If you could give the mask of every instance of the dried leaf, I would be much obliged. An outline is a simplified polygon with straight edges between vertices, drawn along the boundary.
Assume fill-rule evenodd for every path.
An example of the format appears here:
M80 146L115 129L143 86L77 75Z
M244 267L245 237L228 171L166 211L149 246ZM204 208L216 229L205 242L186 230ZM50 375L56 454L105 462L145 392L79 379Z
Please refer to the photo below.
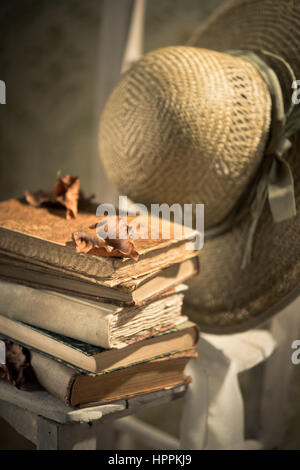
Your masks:
M73 240L75 241L76 247L76 251L82 253L86 253L93 249L94 248L102 248L102 247L109 251L108 248L111 248L110 251L113 249L105 244L105 241L97 236L96 233L91 233L87 231L80 231L72 234Z
M78 177L74 177L70 175L66 175L64 178L59 176L57 181L55 190L56 196L56 202L57 202L66 207L67 211L66 218L68 219L75 218L78 213L78 203L80 191L80 181Z
M26 385L31 384L35 384L36 382L35 376L30 364L30 358L29 351L17 344L7 340L5 340L6 352L6 364L0 364L0 379L3 379L11 383L18 388L24 387Z
M86 198L80 188L80 181L78 177L67 175L63 177L59 174L58 174L55 188L48 190L40 190L33 193L27 190L24 191L25 198L28 204L32 205L34 207L39 207L46 204L52 206L60 205L66 208L66 218L68 219L75 218L78 213L78 202L93 199L93 194Z
M128 257L138 261L139 255L136 249L133 241L129 239L130 234L130 230L123 218L111 216L104 219L100 222L90 226L88 230L73 233L73 239L76 244L76 251L78 252L87 253L93 249L104 248L109 256L124 257ZM101 237L102 234L104 238Z

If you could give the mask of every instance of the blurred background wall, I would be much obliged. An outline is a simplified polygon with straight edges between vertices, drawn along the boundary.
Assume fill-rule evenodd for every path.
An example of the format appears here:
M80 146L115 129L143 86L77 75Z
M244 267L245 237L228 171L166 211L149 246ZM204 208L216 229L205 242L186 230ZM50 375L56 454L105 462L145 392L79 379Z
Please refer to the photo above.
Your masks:
M0 106L0 138L1 146L0 169L0 200L22 194L24 189L37 189L53 185L58 170L80 176L83 188L96 192L98 197L108 202L113 198L113 191L101 168L97 153L97 137L99 117L98 107L99 83L103 72L99 68L99 55L102 0L0 0L0 79L6 81L7 93L7 104ZM148 0L145 18L145 51L167 45L184 44L193 29L222 1L213 0ZM121 5L123 0L110 0ZM93 179L97 169L97 181Z
M1 176L0 199L22 194L24 189L37 189L53 185L58 170L80 176L84 187L89 186L90 174L90 163L95 129L94 114L94 97L97 79L97 52L101 6L100 0L69 0L65 1L53 0L2 0L0 6L0 78L6 82L7 104L0 107Z
M7 105L0 105L0 200L21 195L25 189L38 189L54 185L58 169L81 177L83 190L96 192L98 197L107 203L114 199L115 193L102 171L97 152L97 137L99 117L97 97L101 80L101 70L98 63L99 58L102 0L0 0L0 79L7 83ZM161 46L184 44L193 30L217 7L221 4L222 0L148 0L146 6L144 51L149 51ZM182 401L172 403L144 412L142 418L177 436ZM299 397L300 365L299 370L295 367L295 377L290 406L291 420L285 444L285 448L300 448L300 438L298 428L300 413ZM4 421L0 421L0 449L11 449L34 448L31 444L16 434ZM121 4L123 0L109 0Z

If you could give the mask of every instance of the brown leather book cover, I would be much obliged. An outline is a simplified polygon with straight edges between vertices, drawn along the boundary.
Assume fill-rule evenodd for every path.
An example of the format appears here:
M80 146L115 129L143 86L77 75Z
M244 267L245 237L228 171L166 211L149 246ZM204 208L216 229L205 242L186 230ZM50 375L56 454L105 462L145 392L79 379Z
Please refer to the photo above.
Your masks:
M40 384L50 393L55 396L67 405L72 406L81 406L93 403L103 404L126 399L161 390L169 389L181 384L191 382L190 377L185 376L184 371L187 362L191 359L197 357L196 350L192 349L187 351L179 353L175 353L169 356L141 363L106 374L94 375L85 375L74 369L68 367L63 364L34 352L31 353L31 365Z
M133 277L144 275L197 256L199 252L192 250L187 250L186 246L196 232L186 228L184 234L181 225L182 235L181 239L174 239L175 225L171 223L170 239L137 239L133 241L139 256L138 262L128 258L109 257L107 251L102 248L94 249L88 253L77 253L75 243L72 238L73 233L86 229L101 220L95 213L85 212L80 212L75 219L65 220L65 210L44 208L35 208L20 200L12 199L0 203L0 250L10 256L19 256L33 263L43 263L45 267L62 268L71 273L78 273L100 279L112 281L116 284L128 281ZM145 219L149 227L153 220L149 217ZM129 224L135 217L128 217Z

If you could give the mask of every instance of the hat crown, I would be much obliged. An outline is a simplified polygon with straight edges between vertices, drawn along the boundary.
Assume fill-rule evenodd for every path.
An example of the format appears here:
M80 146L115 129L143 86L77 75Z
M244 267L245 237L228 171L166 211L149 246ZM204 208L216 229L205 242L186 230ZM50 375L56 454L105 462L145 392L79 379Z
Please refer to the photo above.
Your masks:
M107 102L100 124L100 155L110 178L117 186L120 192L139 202L149 205L153 203L205 203L205 226L209 227L221 222L233 208L251 180L262 159L269 131L271 115L271 99L267 87L258 71L247 60L224 53L191 47L168 47L146 54L123 76Z

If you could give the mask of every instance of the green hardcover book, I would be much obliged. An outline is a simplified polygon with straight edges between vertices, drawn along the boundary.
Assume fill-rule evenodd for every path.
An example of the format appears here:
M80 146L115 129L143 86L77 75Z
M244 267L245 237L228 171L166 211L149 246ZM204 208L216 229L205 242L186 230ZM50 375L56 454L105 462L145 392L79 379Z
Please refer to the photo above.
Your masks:
M175 352L179 352L191 349L195 346L198 340L198 328L193 322L186 322L181 324L177 327L158 335L127 346L121 349L106 349L98 347L20 322L0 315L0 335L24 346L29 349L40 352L56 360L86 373L98 374L102 374L161 357L168 356Z

